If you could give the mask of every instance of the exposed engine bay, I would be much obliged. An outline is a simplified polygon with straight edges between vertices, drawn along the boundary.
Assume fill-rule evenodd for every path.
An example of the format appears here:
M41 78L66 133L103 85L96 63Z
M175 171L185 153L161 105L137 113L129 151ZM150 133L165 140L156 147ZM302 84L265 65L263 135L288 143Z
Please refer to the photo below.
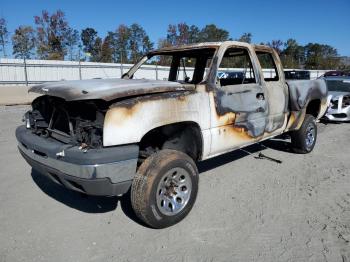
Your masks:
M67 144L78 145L82 148L101 148L103 145L102 135L103 137L103 127L104 117L108 107L107 103L101 100L68 101L68 102L60 98L49 96L41 96L32 102L32 110L28 111L24 116L27 128L32 130L36 135L49 138L53 138L59 141Z

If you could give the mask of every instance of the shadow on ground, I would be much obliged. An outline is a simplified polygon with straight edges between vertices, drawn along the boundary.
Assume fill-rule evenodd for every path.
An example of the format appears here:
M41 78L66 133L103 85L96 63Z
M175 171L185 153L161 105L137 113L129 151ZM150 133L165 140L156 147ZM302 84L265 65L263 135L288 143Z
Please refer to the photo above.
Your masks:
M96 196L91 196L81 193L70 190L54 182L46 176L42 175L33 168L31 174L33 180L40 189L49 196L54 199L66 205L67 206L86 213L104 213L116 210L119 206L125 215L134 221L141 225L146 226L143 222L138 219L131 206L130 197L130 192L120 197L116 196L112 197Z
M121 197L113 197L91 196L69 190L51 180L34 169L32 169L31 175L33 180L42 191L52 198L70 207L86 213L103 213L112 211L120 207L126 216L138 223L144 225L136 216L132 209L130 201L130 192ZM283 141L284 137L277 139L273 139L249 146L243 149L238 150L218 156L202 162L198 163L198 168L200 173L208 171L228 163L242 158L252 154L255 156L257 153L269 148L285 152L289 152L289 142ZM252 161L268 161L263 159L255 160Z
M268 140L237 150L212 158L202 162L199 162L198 165L199 172L202 173L213 169L233 161L238 160L249 155L254 155L256 158L257 153L269 148L274 150L291 153L292 152L290 148L290 142L286 141L289 137L285 135L281 135L281 136ZM262 161L267 159L261 159ZM259 161L259 159L256 160Z
M350 122L350 121L334 121L323 118L321 119L320 119L319 123L326 125L330 125L334 124L332 125L337 124L335 125L344 124L349 124Z

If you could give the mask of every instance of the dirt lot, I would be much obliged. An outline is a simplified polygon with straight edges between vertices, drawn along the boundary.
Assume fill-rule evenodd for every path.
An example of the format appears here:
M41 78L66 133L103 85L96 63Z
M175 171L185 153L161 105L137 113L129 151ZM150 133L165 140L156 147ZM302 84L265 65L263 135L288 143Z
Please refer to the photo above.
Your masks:
M350 124L319 124L319 133L318 142L313 153L306 155L296 155L288 151L288 141L277 140L269 141L244 149L252 154L239 150L200 164L201 171L199 193L196 203L191 213L183 222L168 229L158 230L149 229L136 222L126 199L87 197L67 190L43 178L30 168L20 156L17 150L14 134L15 128L20 122L25 106L15 107L0 107L0 168L1 172L0 195L0 261L203 261L350 261ZM261 150L267 156L281 160L282 164L255 158Z
M28 87L26 86L13 86L15 85L6 86L0 85L0 106L3 105L29 104L32 100L38 96L37 94L32 93L28 93Z

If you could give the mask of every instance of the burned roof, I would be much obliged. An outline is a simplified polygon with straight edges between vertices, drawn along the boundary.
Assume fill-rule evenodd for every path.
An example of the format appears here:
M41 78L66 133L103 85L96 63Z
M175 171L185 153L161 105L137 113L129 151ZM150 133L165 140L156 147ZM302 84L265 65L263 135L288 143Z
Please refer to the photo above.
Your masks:
M194 49L211 48L217 48L223 45L228 46L233 45L249 47L250 46L256 47L258 48L271 49L271 47L263 45L255 45L244 42L234 41L223 41L219 42L209 42L197 43L185 45L166 47L154 50L151 51L150 54L154 53L167 52L179 51L186 50Z

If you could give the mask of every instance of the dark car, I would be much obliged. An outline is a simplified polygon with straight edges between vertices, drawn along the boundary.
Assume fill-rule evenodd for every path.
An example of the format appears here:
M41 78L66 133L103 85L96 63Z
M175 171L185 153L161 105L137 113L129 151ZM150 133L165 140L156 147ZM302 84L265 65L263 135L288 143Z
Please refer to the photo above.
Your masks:
M284 71L285 75L285 79L288 80L310 80L310 72L305 70L286 70Z
M323 76L326 77L337 77L346 76L350 76L350 71L337 71L333 70L335 71L330 71L326 72Z
M222 72L218 72L218 77L221 79L243 79L244 77L244 72L240 71L226 71Z

